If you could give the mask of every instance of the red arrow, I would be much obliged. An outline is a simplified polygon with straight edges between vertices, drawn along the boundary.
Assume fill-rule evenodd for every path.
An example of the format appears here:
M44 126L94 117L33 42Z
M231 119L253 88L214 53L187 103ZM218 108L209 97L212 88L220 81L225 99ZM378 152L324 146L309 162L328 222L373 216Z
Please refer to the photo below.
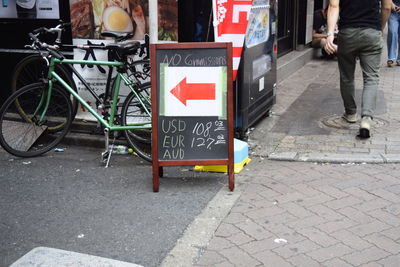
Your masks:
M215 100L215 83L187 83L187 79L186 77L173 88L170 92L179 100L186 106L186 100Z

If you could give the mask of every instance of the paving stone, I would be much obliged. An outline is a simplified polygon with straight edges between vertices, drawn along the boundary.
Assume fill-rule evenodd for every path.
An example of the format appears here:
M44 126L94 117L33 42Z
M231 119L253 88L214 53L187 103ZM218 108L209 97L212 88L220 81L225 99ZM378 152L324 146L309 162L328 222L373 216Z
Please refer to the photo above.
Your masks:
M323 262L331 259L340 257L344 255L349 254L353 251L353 249L347 246L340 243L339 243L332 246L315 250L307 253L308 256L319 262Z
M277 248L272 250L280 256L286 259L293 256L304 253L316 250L322 247L313 242L309 240L305 240L294 244L288 244L282 247Z
M321 204L322 205L317 205L310 207L306 208L311 211L317 215L322 217L330 221L341 219L343 218L343 215L337 212L332 209L325 206Z
M271 216L267 216L263 218L256 219L255 222L261 225L267 229L273 225L278 224L282 224L282 222L283 222L287 223L298 219L298 218L291 214L287 212L285 212L283 213Z
M383 231L381 231L381 233L390 238L393 240L399 240L400 238L400 227L394 227L396 228L391 228L387 230Z
M232 212L230 213L229 213L227 217L226 217L224 221L227 223L235 224L236 223L242 222L248 220L248 218L241 213L237 212Z
M272 235L269 231L265 230L262 226L252 221L248 220L244 222L237 223L236 226L237 227L242 230L245 234L251 237L256 240L260 240L271 237Z
M352 267L354 266L340 259L336 258L323 262L323 266L326 267Z
M232 208L231 212L244 213L251 211L255 209L256 209L254 205L244 202L243 203L240 199L237 204Z
M219 252L221 254L226 258L227 258L229 262L233 263L237 266L258 266L261 262L255 259L245 252L237 247L233 247L231 248L225 249Z
M323 247L328 247L333 245L339 242L339 241L323 232L315 228L311 227L312 228L307 228L298 230L299 233L308 238L312 241Z
M270 250L284 245L284 243L280 243L274 242L275 237L270 237L272 238L267 238L263 240L255 240L248 243L240 246L240 248L246 252L251 255L259 252L264 251Z
M370 216L352 207L348 207L341 209L337 210L337 211L353 221L360 223L365 223L370 222L375 220L375 218L373 218Z
M207 249L212 250L218 251L220 250L234 246L234 244L233 244L225 238L223 238L215 236L215 237L212 238L207 247Z
M332 221L327 222L319 225L314 226L325 233L332 233L340 230L345 229L352 227L357 224L353 221L347 218L342 218L344 219L339 219Z
M396 267L400 266L400 254L396 254L398 255L393 255L383 259L379 261L377 262L383 265L381 266L390 267Z
M390 191L380 188L379 189L375 189L370 191L370 193L378 196L388 201L395 203L399 203L400 201L400 196L396 194L390 192ZM400 180L399 181L400 183Z
M324 194L320 194L318 195L317 195L305 198L302 202L299 202L299 204L307 208L312 206L324 203L331 201L333 199L331 196Z
M287 259L293 266L297 266L300 267L302 266L307 267L319 267L320 265L319 263L308 256L304 254L301 254Z
M265 208L271 207L276 205L277 204L277 200L276 202L275 198L271 197L271 198L264 199L257 201L253 201L252 203L256 209Z
M298 200L302 200L307 197L306 196L298 192L294 192L286 194L285 194L278 196L277 196L273 199L279 202L277 203L283 204L289 202L297 202Z
M259 194L259 195L266 199L273 199L274 197L282 195L282 193L280 193L264 186L262 186L263 188L264 189L257 193Z
M378 210L375 210L367 212L370 216L374 217L379 220L393 226L400 226L400 217L394 215L390 213L380 209L376 209Z
M348 196L343 198L330 201L323 204L330 208L335 209L335 210L350 206L363 202L361 199L353 197L354 196Z
M240 232L226 238L230 241L230 242L236 245L241 245L250 242L254 240L255 239L251 237L242 232Z
M373 244L379 248L384 249L384 250L393 254L395 254L400 253L400 243L396 242L389 238L381 234L377 233L373 234L368 236L366 236L363 238L372 244Z
M370 200L375 200L377 197L375 195L368 192L357 187L350 187L352 188L347 188L342 191L344 191L348 193L350 195L352 195L363 200L369 201Z
M358 236L346 230L339 230L341 231L334 232L330 234L332 237L340 241L344 244L348 246L357 250L362 250L368 248L372 246L373 245Z
M215 236L220 237L229 237L240 232L240 231L238 228L231 224L226 223L222 223L218 228L216 232L215 231Z
M371 262L364 264L360 265L360 267L382 267L382 265L376 262Z
M286 226L281 223L269 227L268 230L270 232L274 235L275 238L282 238L288 241L288 243L296 243L305 240L306 238L295 230Z
M199 261L195 263L197 264L195 265L202 266L210 266L226 261L226 259L214 251L206 251L201 257Z
M362 251L353 253L342 257L340 258L347 262L356 266L363 264L365 264L372 261L378 261L385 258L389 255L389 253L381 249L375 247L371 247Z
M383 209L385 210L392 214L396 215L400 215L400 204L395 204L388 206Z
M265 252L261 252L254 255L255 258L263 264L263 266L270 266L289 267L293 267L293 265L292 265L279 256L273 253L268 251L263 251Z
M224 261L224 262L213 265L215 267L234 267L237 266L227 261Z
M313 215L313 216L308 217L299 219L299 220L287 223L288 226L296 230L304 228L306 228L314 226L318 226L318 225L326 223L326 219L323 218L318 216Z
M291 186L293 189L302 194L306 196L312 196L319 195L321 192L317 190L312 187L302 183L303 184L296 184Z
M325 185L317 188L318 190L323 192L335 198L340 199L345 197L349 195L348 194L332 186Z
M365 224L359 225L358 225L354 227L348 229L348 230L357 235L361 237L374 233L380 232L388 229L392 227L380 221L373 221Z
M377 209L383 208L391 204L392 203L383 199L375 199L377 200L366 201L357 205L354 205L354 208L359 210L365 212Z
M249 212L245 213L246 216L254 220L255 219L262 218L267 216L271 216L283 213L286 211L284 209L276 206L271 206L271 207L256 209L258 210L253 210Z
M293 215L299 218L304 218L315 215L297 203L285 203L287 204L279 205L283 208L288 212Z

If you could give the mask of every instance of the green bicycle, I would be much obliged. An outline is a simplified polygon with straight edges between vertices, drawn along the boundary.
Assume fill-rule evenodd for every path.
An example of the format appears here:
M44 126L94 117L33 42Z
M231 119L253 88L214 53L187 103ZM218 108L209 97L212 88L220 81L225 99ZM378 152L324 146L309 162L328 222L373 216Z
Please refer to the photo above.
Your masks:
M109 131L123 131L127 141L134 151L145 160L151 162L151 102L149 93L151 87L150 83L137 83L131 77L132 66L147 63L142 61L134 62L127 59L129 55L137 54L141 47L140 42L130 41L102 46L95 46L94 48L107 50L116 61L95 61L66 59L59 51L57 46L49 45L40 41L35 34L29 33L30 37L33 41L31 48L38 51L43 58L49 63L47 78L40 82L27 85L14 92L4 103L0 110L0 144L8 153L21 157L34 157L47 152L59 144L69 131L75 114L71 99L71 96L87 109L104 128L106 150L101 154L104 162L112 155L109 149ZM73 64L106 66L116 68L117 72L112 90L112 99L104 103L82 76L74 69ZM93 109L57 71L59 64L68 67L78 78L90 93L99 101L97 110ZM122 83L126 85L130 91L122 105L120 114L118 114L119 90Z

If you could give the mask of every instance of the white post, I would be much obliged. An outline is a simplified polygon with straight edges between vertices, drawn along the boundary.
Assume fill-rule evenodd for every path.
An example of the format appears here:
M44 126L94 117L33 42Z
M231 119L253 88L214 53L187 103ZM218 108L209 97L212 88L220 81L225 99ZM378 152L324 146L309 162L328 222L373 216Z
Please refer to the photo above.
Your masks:
M157 43L158 41L158 0L149 0L149 29L150 39L150 43Z

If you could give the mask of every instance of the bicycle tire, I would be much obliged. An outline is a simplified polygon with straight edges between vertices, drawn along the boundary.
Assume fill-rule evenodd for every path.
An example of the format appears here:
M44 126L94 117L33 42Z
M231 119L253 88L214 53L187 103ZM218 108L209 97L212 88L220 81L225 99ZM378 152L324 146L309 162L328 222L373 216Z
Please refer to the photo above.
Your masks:
M43 59L39 54L34 54L26 57L19 61L13 71L11 87L11 92L13 93L20 88L27 85L34 83L47 79L47 67L46 63ZM55 69L56 73L68 84L77 92L76 85L70 72L65 66L61 64L56 64ZM71 96L71 99L73 107L73 118L76 114L78 109L79 104L76 98Z
M151 139L151 129L136 129L134 130L125 130L124 133L127 140L129 144L132 148L139 156L147 161L152 162ZM147 122L147 121L151 122L151 116L146 112L142 105L133 92L129 93L124 102L121 113L121 121L123 126L127 126L130 123ZM150 83L146 83L138 89L139 94L141 92L148 93L151 87ZM146 102L146 108L151 112L151 104Z
M48 87L41 83L37 83L30 85L24 86L11 95L4 103L0 110L0 145L8 152L13 155L20 157L33 157L38 156L50 150L61 142L62 138L67 134L72 122L72 105L69 94L59 85L55 84L52 89L49 105L41 123L38 122L38 118L43 114L43 105L40 106L41 99L46 99L48 92ZM27 117L21 117L16 106L16 100L21 108L22 107ZM50 130L53 125L64 125L56 130Z

